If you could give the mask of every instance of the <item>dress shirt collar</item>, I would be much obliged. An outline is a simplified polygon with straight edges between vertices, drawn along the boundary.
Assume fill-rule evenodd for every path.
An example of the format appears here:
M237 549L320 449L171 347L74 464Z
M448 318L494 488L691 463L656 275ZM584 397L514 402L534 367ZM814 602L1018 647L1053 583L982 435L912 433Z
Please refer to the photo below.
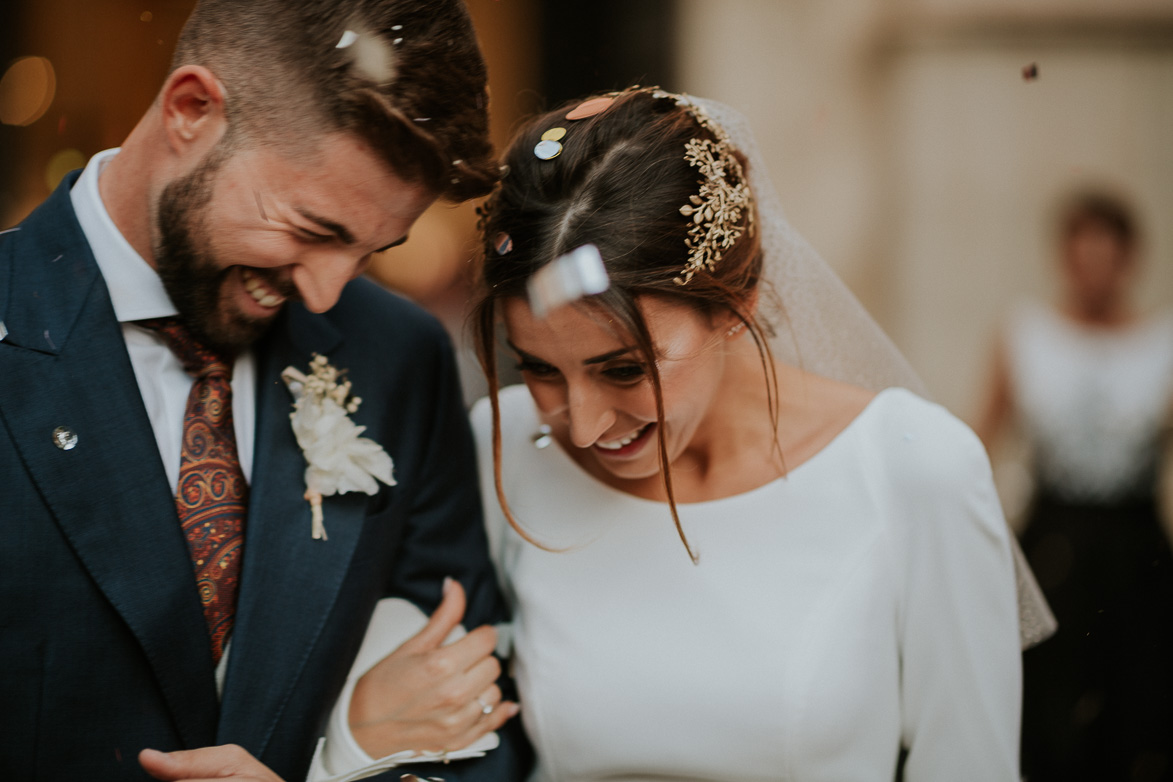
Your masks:
M77 218L108 288L116 316L120 323L176 315L177 310L169 298L157 273L130 245L111 219L101 199L98 184L102 169L120 150L116 148L100 152L92 158L71 190L71 198Z

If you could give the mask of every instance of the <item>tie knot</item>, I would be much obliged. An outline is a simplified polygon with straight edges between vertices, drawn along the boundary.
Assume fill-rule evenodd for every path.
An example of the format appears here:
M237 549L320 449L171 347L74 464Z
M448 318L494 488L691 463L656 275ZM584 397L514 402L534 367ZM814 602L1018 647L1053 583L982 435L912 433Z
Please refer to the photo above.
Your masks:
M162 337L172 352L182 363L186 372L194 378L218 372L222 373L231 379L232 369L232 360L202 344L177 317L166 317L136 321L137 325L154 331Z

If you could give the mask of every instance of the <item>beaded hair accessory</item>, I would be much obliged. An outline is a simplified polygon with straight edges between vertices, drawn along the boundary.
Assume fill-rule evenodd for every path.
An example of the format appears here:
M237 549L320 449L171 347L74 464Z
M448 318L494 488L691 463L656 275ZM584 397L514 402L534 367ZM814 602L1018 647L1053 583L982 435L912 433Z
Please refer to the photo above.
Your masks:
M692 219L686 242L689 251L688 262L674 283L685 286L699 270L713 271L725 253L747 231L752 237L755 229L754 201L742 165L734 153L735 148L725 131L707 115L703 108L689 101L686 96L655 89L651 93L654 98L670 99L688 112L698 124L713 135L714 139L695 138L686 143L684 159L703 175L697 195L690 196L690 202L680 207L681 214Z

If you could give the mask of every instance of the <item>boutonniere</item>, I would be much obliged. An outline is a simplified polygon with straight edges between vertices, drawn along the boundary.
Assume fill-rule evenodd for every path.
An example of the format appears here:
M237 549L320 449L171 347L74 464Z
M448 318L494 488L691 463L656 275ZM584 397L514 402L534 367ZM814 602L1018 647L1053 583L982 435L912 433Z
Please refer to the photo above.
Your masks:
M327 539L323 520L322 497L354 491L376 494L379 481L389 486L397 484L392 475L393 461L378 443L360 436L366 427L357 425L348 417L359 409L361 397L351 397L351 382L323 356L314 353L308 376L290 365L280 374L294 398L293 411L290 415L293 431L307 461L305 498L311 505L313 539Z

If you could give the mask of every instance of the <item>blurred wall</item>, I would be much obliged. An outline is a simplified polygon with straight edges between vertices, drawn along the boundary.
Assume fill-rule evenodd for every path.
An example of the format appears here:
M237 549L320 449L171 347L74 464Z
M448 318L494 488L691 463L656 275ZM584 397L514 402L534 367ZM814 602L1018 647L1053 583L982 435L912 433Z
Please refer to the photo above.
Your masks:
M1173 94L1173 3L1148 0L1015 1L984 0L680 0L680 68L681 89L727 101L749 115L790 219L847 281L920 371L934 397L964 417L971 417L984 390L991 341L1009 306L1025 297L1049 298L1054 285L1051 209L1069 186L1105 181L1130 195L1140 208L1148 243L1142 299L1147 308L1173 305ZM1024 79L1023 67L1036 62L1038 78Z

